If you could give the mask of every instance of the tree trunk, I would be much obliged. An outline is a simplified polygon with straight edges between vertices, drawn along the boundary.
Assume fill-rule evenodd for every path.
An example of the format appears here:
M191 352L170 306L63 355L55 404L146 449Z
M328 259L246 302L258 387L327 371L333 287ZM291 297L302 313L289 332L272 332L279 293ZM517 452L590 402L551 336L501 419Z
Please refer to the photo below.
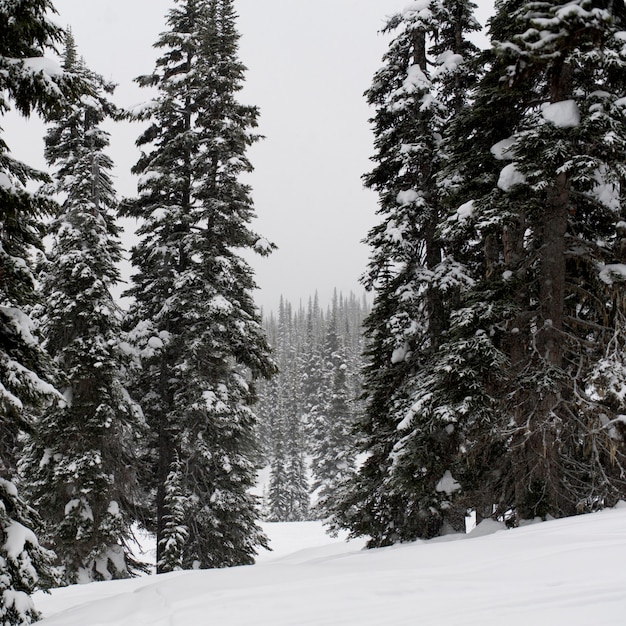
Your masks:
M541 271L540 283L539 322L543 326L538 328L536 343L539 354L550 366L561 367L563 355L562 337L565 285L565 236L567 228L567 214L569 202L568 180L566 174L562 173L557 176L555 184L548 192L543 227L543 244L540 255Z
M432 154L422 154L420 158L420 183L432 209L423 216L422 238L424 242L424 263L425 267L432 270L440 264L442 259L442 248L436 234L439 221L438 194L432 175ZM432 350L436 348L441 341L441 336L446 327L443 303L441 295L438 288L430 286L427 290L425 298L429 327L429 338ZM426 44L426 33L422 31L416 31L413 36L413 62L420 67L424 74L428 75L428 68ZM431 129L423 128L423 136L428 136Z
M539 254L539 298L534 347L535 351L531 366L538 390L527 389L525 393L533 395L524 402L523 426L518 421L518 440L522 441L520 452L523 458L518 458L517 472L521 472L516 482L516 506L519 517L528 517L565 514L567 507L562 494L560 439L565 422L560 406L565 392L561 377L564 354L563 324L565 303L566 253L566 237L570 204L570 183L566 173L557 173L545 196L545 207L538 230L541 243ZM550 71L551 102L559 102L571 95L571 67L557 61Z

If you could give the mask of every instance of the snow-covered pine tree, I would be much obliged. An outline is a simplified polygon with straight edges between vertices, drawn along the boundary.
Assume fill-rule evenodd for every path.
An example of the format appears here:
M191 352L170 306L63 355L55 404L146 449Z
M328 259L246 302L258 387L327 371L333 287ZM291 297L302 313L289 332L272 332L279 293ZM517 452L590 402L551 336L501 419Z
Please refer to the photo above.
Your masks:
M270 444L271 448L270 479L267 508L268 518L272 521L301 521L307 518L309 503L308 489L304 457L305 445L303 437L299 364L298 354L299 350L298 325L292 311L292 306L281 297L278 315L278 323L274 339L273 349L280 373L267 385L271 390L271 403L265 410L270 422Z
M417 367L404 387L395 408L401 420L397 425L398 439L390 456L392 460L389 479L389 489L398 491L405 499L407 515L403 532L406 537L427 537L447 532L462 532L465 528L466 505L463 500L462 486L456 479L457 467L462 465L467 442L459 425L468 419L481 423L489 406L478 401L470 404L468 389L453 378L457 363L467 360L473 367L498 369L497 363L491 362L478 337L475 343L456 344L454 330L456 319L451 314L462 292L474 283L471 275L452 253L456 249L448 245L441 223L446 214L447 184L441 184L441 173L449 161L446 132L466 107L469 96L468 90L474 83L481 66L477 48L467 39L470 32L480 29L473 15L475 4L464 0L444 0L431 6L435 28L432 32L433 44L429 50L434 97L438 99L444 113L444 123L439 128L432 177L437 200L437 214L425 229L425 247L434 253L424 255L427 281L422 288L422 299L426 314L427 338L416 355ZM469 370L467 388L472 386ZM434 244L427 243L433 237Z
M298 413L292 421L288 424L287 433L286 457L287 459L286 474L289 487L288 498L288 521L303 521L309 519L310 500L307 474L306 445L301 420L302 414Z
M49 555L41 548L33 531L36 525L34 514L19 497L15 482L19 434L31 429L33 412L57 394L49 382L50 371L29 314L36 300L30 257L33 249L41 248L42 218L53 211L52 199L42 194L33 194L25 187L29 181L46 181L46 176L14 158L6 142L0 136L0 598L0 623L4 626L31 624L38 615L28 596L36 587L45 586L50 576ZM37 112L45 117L61 107L74 90L72 78L44 56L61 40L62 32L49 17L54 8L48 0L25 0L19 3L0 2L0 115L5 114L12 105L22 116Z
M267 512L270 519L278 519L277 511L279 507L286 522L309 518L309 466L312 439L325 436L324 416L331 401L337 366L346 364L338 376L346 379L338 384L342 401L350 401L349 410L340 411L343 415L350 413L352 420L362 408L356 398L359 394L362 344L361 324L368 308L367 301L358 299L352 293L346 298L340 293L335 296L333 306L326 315L320 306L317 294L310 298L306 309L301 305L296 311L289 302L281 298L277 317L271 312L264 318L264 325L279 368L278 376L260 387L259 415L261 419L260 429L265 447L265 463L270 466L271 496L278 505L277 509L270 501ZM333 320L333 353L338 358L322 357L329 321ZM340 456L351 446L348 442L353 440L353 433L344 432L344 436L338 437ZM329 473L335 480L337 471L329 465ZM339 428L347 427L344 422Z
M289 505L289 488L286 464L287 460L285 440L285 426L281 403L275 405L276 412L272 420L272 448L270 460L270 472L266 506L266 520L273 522L282 522L289 521L290 514Z
M361 299L351 292L340 308L340 322L339 327L344 337L343 343L345 350L346 363L348 367L347 376L350 397L353 402L354 414L361 413L362 409L361 397L362 393L361 380L361 368L363 348L363 337L362 333L363 321L369 311L369 307L365 293Z
M482 406L492 410L489 418L475 424L457 475L469 500L484 515L511 515L513 521L538 516L564 516L612 505L626 493L623 415L623 365L615 346L623 344L623 188L626 139L624 109L624 33L626 13L623 2L526 2L498 1L490 32L494 43L472 105L453 128L452 177L456 199L447 227L451 242L463 243L454 251L471 271L476 283L460 299L454 316L459 343L482 343L483 366L478 376L460 360L455 367L460 390L474 389L467 396L483 396Z
M123 213L141 220L138 233L142 238L131 254L136 271L129 294L136 299L129 316L142 351L142 369L134 386L152 431L153 487L156 493L157 569L164 572L164 528L168 514L165 487L175 456L180 460L178 483L186 503L184 525L189 533L182 548L182 568L220 567L252 563L256 548L266 542L257 520L257 500L248 492L255 480L255 416L251 407L255 400L255 378L271 376L275 370L252 297L254 286L253 271L239 255L246 248L265 255L273 247L248 228L254 213L249 188L240 181L240 174L252 170L245 151L258 137L252 132L257 123L258 109L238 103L237 94L242 85L244 68L237 57L238 41L232 0L178 0L168 14L167 29L155 44L162 52L153 74L138 79L141 85L156 87L158 95L142 115L150 124L137 142L143 151L134 171L140 175L138 198L128 203Z
M302 348L302 339L300 330L302 315L294 315L290 304L286 302L283 326L279 310L279 349L276 354L279 370L283 375L275 378L282 386L283 433L285 469L287 514L286 521L302 521L308 518L309 504L309 494L307 476L307 467L305 459L306 447L304 433L300 363L298 356Z
M117 201L111 178L112 161L106 154L110 136L101 127L103 121L116 115L115 107L108 98L114 87L89 70L77 57L73 36L67 33L63 70L79 76L86 90L79 102L55 116L46 136L46 159L54 169L54 183L48 188L63 198L61 208L48 229L54 244L40 276L44 301L40 315L46 349L59 371L59 386L65 401L42 412L21 467L31 501L44 521L47 542L54 547L66 584L128 577L137 567L131 552L132 530L140 500L135 454L141 426L140 409L133 403L124 385L126 357L121 327L121 313L110 291L120 279L117 267L122 255L116 218Z
M364 178L367 186L378 192L382 222L371 230L367 240L373 251L363 284L376 293L371 313L365 322L367 343L363 385L367 412L359 424L361 450L368 455L351 485L346 485L334 512L333 526L349 528L354 535L370 535L369 546L386 545L398 541L433 536L441 532L448 496L436 489L454 452L446 422L414 409L415 388L428 376L431 358L444 340L448 325L449 302L463 278L456 265L444 257L438 228L442 213L441 191L436 179L442 164L441 137L446 126L465 101L467 73L463 67L474 52L466 34L479 28L472 15L473 3L418 0L390 19L385 30L394 35L382 67L376 74L366 99L377 109L374 120L376 168Z
M183 487L181 482L182 470L179 459L175 458L167 478L164 490L164 508L166 512L163 522L164 527L161 538L161 551L159 561L161 569L165 571L176 571L183 570L185 546L189 536L189 532L185 523L186 515L185 510L187 501L183 493Z
M304 336L302 342L302 350L299 356L301 377L300 382L302 397L302 421L305 432L310 434L310 427L315 421L321 406L324 402L324 371L322 363L322 346L324 338L322 332L324 321L321 315L317 292L314 297L309 299L304 328Z
M428 374L412 392L407 422L411 422L413 413L429 414L453 435L446 438L451 445L445 469L439 484L446 502L454 501L455 520L459 521L464 509L474 508L480 519L493 513L492 494L485 489L503 453L507 435L500 430L501 417L498 402L508 361L507 356L490 338L491 331L516 311L519 285L513 282L503 283L494 271L494 235L497 219L485 220L486 229L478 236L474 227L475 197L490 194L500 170L492 149L498 154L505 149L516 120L517 105L526 98L525 84L517 84L515 89L502 90L498 77L485 72L484 68L505 67L505 61L490 48L465 64L468 73L480 76L480 83L471 93L471 106L463 107L452 120L444 136L445 161L438 177L446 210L439 227L444 248L444 261L461 279L449 300L449 327L444 340L432 357ZM512 24L504 11L490 20L491 30L505 37ZM514 207L511 203L503 217L512 233L516 223ZM502 99L499 106L493 106L493 92L498 92Z
M338 303L336 293L329 317L322 356L323 370L322 388L319 392L319 406L308 425L311 456L312 490L317 500L315 507L317 515L326 517L334 504L339 486L344 484L353 474L355 463L355 452L353 443L353 426L354 416L351 409L347 376L347 366L345 356L345 349L338 333Z

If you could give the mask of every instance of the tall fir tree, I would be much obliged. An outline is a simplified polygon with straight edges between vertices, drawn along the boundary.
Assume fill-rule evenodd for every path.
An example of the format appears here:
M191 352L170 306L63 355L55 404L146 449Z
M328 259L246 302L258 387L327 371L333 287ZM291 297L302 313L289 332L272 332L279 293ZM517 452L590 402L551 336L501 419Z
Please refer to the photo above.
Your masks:
M289 511L287 521L303 521L309 519L310 503L308 477L307 473L308 469L306 455L306 443L302 421L302 416L299 412L288 426L287 433L286 455L287 461L286 469L287 479L290 489L288 495L288 507Z
M164 526L161 538L161 553L160 562L166 564L168 570L173 571L182 570L184 565L185 546L189 537L189 531L186 525L186 501L181 480L182 472L179 459L175 458L167 478L164 490L164 508L167 512L163 521Z
M37 526L35 514L19 496L15 483L20 434L31 429L34 413L48 401L59 398L50 383L50 368L39 344L35 326L28 314L37 301L31 262L31 251L41 247L42 217L51 213L54 206L49 197L28 191L27 183L47 180L46 176L14 158L6 142L0 137L0 598L0 623L7 626L29 624L37 618L37 613L28 596L36 587L48 585L50 576L50 555L42 549L33 531ZM47 0L31 0L18 3L1 3L0 8L0 114L4 115L12 106L21 114L27 116L36 111L46 117L63 106L73 94L75 82L44 55L53 51L62 36L61 30L48 17L54 6Z
M287 464L288 460L286 448L285 433L285 420L282 412L283 408L280 402L274 405L276 411L272 418L272 447L269 466L270 472L265 505L265 518L271 522L283 522L290 521L289 493L290 489L287 472Z
M319 305L317 293L314 298L309 300L306 317L305 332L302 345L302 352L299 356L301 377L302 409L302 416L303 426L307 435L306 439L310 441L311 426L317 421L317 417L324 402L324 370L322 360L323 328L324 322Z
M130 315L143 358L135 388L153 434L152 455L155 494L158 570L219 567L252 563L256 548L267 542L257 522L257 500L248 492L255 479L255 378L271 376L275 370L251 294L255 286L252 269L238 254L245 249L267 254L273 247L249 229L254 213L249 188L240 182L240 174L252 170L245 151L256 139L257 109L237 102L237 94L242 86L244 67L237 58L238 42L233 5L231 0L178 0L167 16L168 27L155 44L162 53L152 74L139 79L140 85L156 87L159 95L142 115L150 124L137 143L144 150L134 170L140 177L138 198L127 205L124 214L141 219L140 242L131 253L136 272L129 294L136 299ZM175 564L167 558L164 530L171 515L165 491L174 458L179 458L178 478L184 515L178 516L187 533Z
M479 28L472 14L473 3L422 0L411 4L389 20L385 30L395 35L366 97L376 109L374 123L376 167L365 178L366 185L379 193L381 222L370 231L368 241L373 253L363 284L376 293L372 311L365 322L367 363L364 369L365 414L359 426L361 451L368 456L351 484L345 485L334 509L333 526L349 528L355 535L369 535L372 547L441 533L449 506L446 492L437 489L455 452L448 423L434 423L414 408L415 384L427 379L432 358L447 335L451 299L466 279L453 259L444 255L439 226L443 212L442 191L437 179L444 160L443 131L464 104L467 85L472 81L466 67L476 48L466 40L468 33Z
M480 515L509 515L513 523L525 518L570 515L614 504L625 494L625 454L622 409L623 371L615 347L623 341L622 260L625 121L622 103L625 94L623 33L626 13L623 2L580 2L498 2L490 27L493 46L486 56L488 70L478 86L473 104L452 129L451 199L456 199L446 228L457 255L474 278L474 285L460 299L455 312L457 344L482 342L483 366L476 377L459 361L454 369L467 393L470 380L490 413L489 419L466 429L466 461L457 476ZM473 144L471 153L462 147Z
M117 112L109 99L114 87L92 72L77 57L73 36L67 33L63 69L80 77L86 91L79 103L55 116L46 137L46 159L54 169L54 182L49 189L64 198L61 209L48 230L54 244L40 275L44 300L40 317L46 349L59 371L59 388L63 390L64 402L43 412L21 467L32 503L44 519L46 540L54 547L66 584L127 577L137 568L131 553L132 529L141 502L135 457L142 417L123 384L128 360L121 329L121 313L110 292L120 279L118 265L122 257L119 227L115 224L117 201L111 177L112 162L106 153L110 137L100 126Z
M284 521L301 521L308 519L309 507L309 493L307 477L307 467L305 458L306 448L303 418L300 362L298 358L301 348L300 321L302 317L299 310L294 316L291 304L285 302L282 311L279 307L279 320L278 344L276 355L281 375L276 377L276 382L280 384L281 392L283 396L281 405L283 409L282 432L285 470L287 514Z

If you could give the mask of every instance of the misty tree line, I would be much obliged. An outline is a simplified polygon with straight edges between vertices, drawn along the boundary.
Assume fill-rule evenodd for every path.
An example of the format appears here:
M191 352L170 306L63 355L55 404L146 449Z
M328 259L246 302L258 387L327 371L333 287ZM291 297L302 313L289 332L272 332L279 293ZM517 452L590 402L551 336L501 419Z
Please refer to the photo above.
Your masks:
M252 564L256 550L265 544L257 499L251 493L259 465L269 463L271 478L264 504L269 519L325 518L333 529L346 529L378 546L463 530L467 511L517 524L528 518L564 517L612 506L626 495L625 249L624 180L626 176L626 11L622 0L496 0L485 51L471 43L470 34L479 28L468 0L416 0L388 20L389 48L366 96L373 109L374 165L363 181L379 195L380 223L369 232L370 260L363 282L375 298L363 324L365 336L360 384L356 375L361 348L356 327L367 308L351 298L336 301L324 316L314 304L295 311L284 301L277 318L263 321L253 303L254 275L240 251L270 253L274 245L252 231L253 201L239 174L252 170L245 150L256 141L257 109L237 101L245 70L238 59L236 19L232 0L176 0L156 45L159 55L154 71L137 81L157 94L146 106L128 113L114 106L111 85L84 65L69 35L45 17L50 0L0 1L0 112L40 113L49 124L45 146L49 175L15 160L3 141L0 147L0 624L28 624L38 617L28 595L38 587L128 576L142 570L129 551L134 523L156 532L158 571ZM102 121L121 117L142 120L137 198L116 198ZM123 316L111 295L121 254L117 216L136 218L140 242L133 248L132 307ZM63 68L56 68L43 57L64 42ZM43 234L52 238L50 253L43 255Z
M268 521L296 521L325 518L336 487L356 470L354 449L355 425L362 411L360 375L363 349L362 323L369 309L366 298L358 299L352 292L348 297L335 293L332 303L325 311L320 305L317 294L309 299L306 308L301 303L296 310L289 301L281 299L277 316L272 312L264 318L264 325L279 371L273 379L260 383L257 411L262 458L259 465L269 467L269 478L263 498L263 514Z

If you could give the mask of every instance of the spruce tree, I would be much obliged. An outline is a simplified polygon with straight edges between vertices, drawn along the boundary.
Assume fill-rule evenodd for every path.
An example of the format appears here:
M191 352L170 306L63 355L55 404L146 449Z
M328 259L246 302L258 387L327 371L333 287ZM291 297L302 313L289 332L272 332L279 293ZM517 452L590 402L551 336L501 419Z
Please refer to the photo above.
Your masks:
M302 352L299 357L300 363L302 403L302 419L307 439L310 440L312 427L316 423L321 407L324 402L324 370L322 361L323 325L317 294L314 298L309 300L306 318L305 332L302 347Z
M129 546L140 500L135 456L140 424L140 409L132 402L124 385L126 358L121 328L121 313L110 291L120 279L117 267L122 257L119 229L115 222L117 202L111 178L112 161L105 153L110 138L100 125L117 112L108 98L114 87L89 70L77 57L73 36L67 35L63 69L80 77L86 91L80 102L55 117L46 137L46 158L54 170L54 184L49 187L65 199L49 230L54 244L40 276L45 303L40 314L46 349L58 369L64 402L43 412L21 468L31 499L44 521L47 541L54 547L66 584L126 577L136 568Z
M39 345L35 324L29 315L37 301L30 258L33 250L41 247L42 217L51 213L54 206L49 197L28 191L27 183L48 180L45 175L14 159L6 142L0 138L0 528L0 623L7 626L30 624L38 616L28 596L35 588L49 584L51 574L49 566L50 555L42 549L33 531L37 526L36 516L20 497L15 482L20 434L32 428L34 413L48 401L57 401L59 396L50 383L52 372ZM27 116L35 112L45 117L62 107L75 90L75 81L43 55L52 51L63 35L46 14L54 9L48 0L29 0L18 3L0 3L0 114L5 114L12 105L20 114Z
M136 271L129 294L136 299L130 314L135 339L140 345L143 366L134 385L153 435L151 459L154 466L158 571L170 568L164 558L166 521L170 515L165 488L176 457L180 460L177 482L185 502L183 524L187 531L180 561L184 569L232 566L251 563L257 547L266 541L257 522L257 503L248 491L255 481L255 378L271 376L275 370L251 294L255 286L252 270L239 254L246 248L265 255L273 247L249 229L253 211L249 188L240 181L240 174L252 170L245 151L256 140L257 108L240 104L236 96L242 85L244 68L237 57L238 37L231 0L178 0L167 16L167 29L155 44L162 53L152 74L139 79L140 85L156 87L158 96L142 114L150 123L137 142L143 152L134 170L139 176L139 197L127 205L123 213L141 220L138 232L141 239L131 255Z
M287 521L304 521L309 519L309 511L310 505L309 488L307 476L306 442L299 414L288 427L286 456L287 460L286 473L289 487L288 496L288 516Z
M453 197L464 200L463 220L454 208L448 225L451 241L468 242L456 250L474 276L474 286L463 296L455 313L460 342L480 335L485 354L492 354L500 365L499 373L484 371L474 382L491 407L491 438L484 425L477 426L465 465L468 475L460 480L482 513L511 516L511 522L542 515L563 516L610 506L623 497L625 457L621 399L621 361L615 349L623 340L623 306L620 296L625 130L622 100L625 95L623 37L625 11L623 2L498 2L490 27L493 46L473 104L453 131ZM471 143L471 154L463 147Z
M287 332L281 333L284 337L277 354L279 368L283 375L277 378L283 385L284 401L283 405L284 425L283 429L285 461L287 513L286 521L302 521L308 519L309 505L309 493L307 477L307 466L305 458L306 446L304 435L303 410L303 395L301 387L301 375L299 355L302 349L301 325L302 311L292 314L292 308L289 303L285 318Z
M267 510L270 520L297 521L309 518L310 478L320 477L312 491L322 489L328 497L328 505L334 498L333 491L351 471L354 458L352 425L361 409L359 400L362 340L360 328L368 303L361 303L352 293L348 298L336 293L332 307L326 315L319 305L318 297L310 298L306 309L301 306L296 310L281 297L277 319L272 313L263 321L279 367L279 374L261 387L259 410L266 454L266 464L270 466L270 487ZM326 515L326 508L319 508L318 515Z
M323 388L319 392L320 407L309 426L310 431L311 469L313 478L312 489L317 499L316 510L321 517L326 517L334 502L338 487L350 478L354 470L354 452L352 436L353 421L354 417L351 410L347 379L347 367L343 342L340 338L337 327L339 309L336 296L327 328L323 351L323 363L324 367Z
M266 507L266 519L271 522L282 522L289 521L290 514L289 501L289 489L287 471L287 457L285 447L285 429L283 417L280 412L273 419L272 439L273 443L270 465L270 474Z
M364 178L367 186L379 193L381 223L372 229L367 240L373 250L364 285L376 293L372 311L365 322L366 342L364 377L365 415L359 425L360 447L368 456L351 485L346 485L335 508L333 525L349 528L355 535L370 535L369 545L387 545L396 541L435 536L442 531L449 504L446 493L438 489L455 455L449 424L438 416L434 419L421 408L415 397L427 388L416 389L429 375L433 355L438 351L448 332L450 305L457 290L468 280L454 260L444 254L440 228L443 211L443 191L437 180L444 160L443 131L464 104L467 85L472 81L465 68L475 49L467 40L467 33L479 28L472 15L473 3L429 0L415 2L389 20L385 30L395 35L366 97L376 109L374 123L376 168Z

